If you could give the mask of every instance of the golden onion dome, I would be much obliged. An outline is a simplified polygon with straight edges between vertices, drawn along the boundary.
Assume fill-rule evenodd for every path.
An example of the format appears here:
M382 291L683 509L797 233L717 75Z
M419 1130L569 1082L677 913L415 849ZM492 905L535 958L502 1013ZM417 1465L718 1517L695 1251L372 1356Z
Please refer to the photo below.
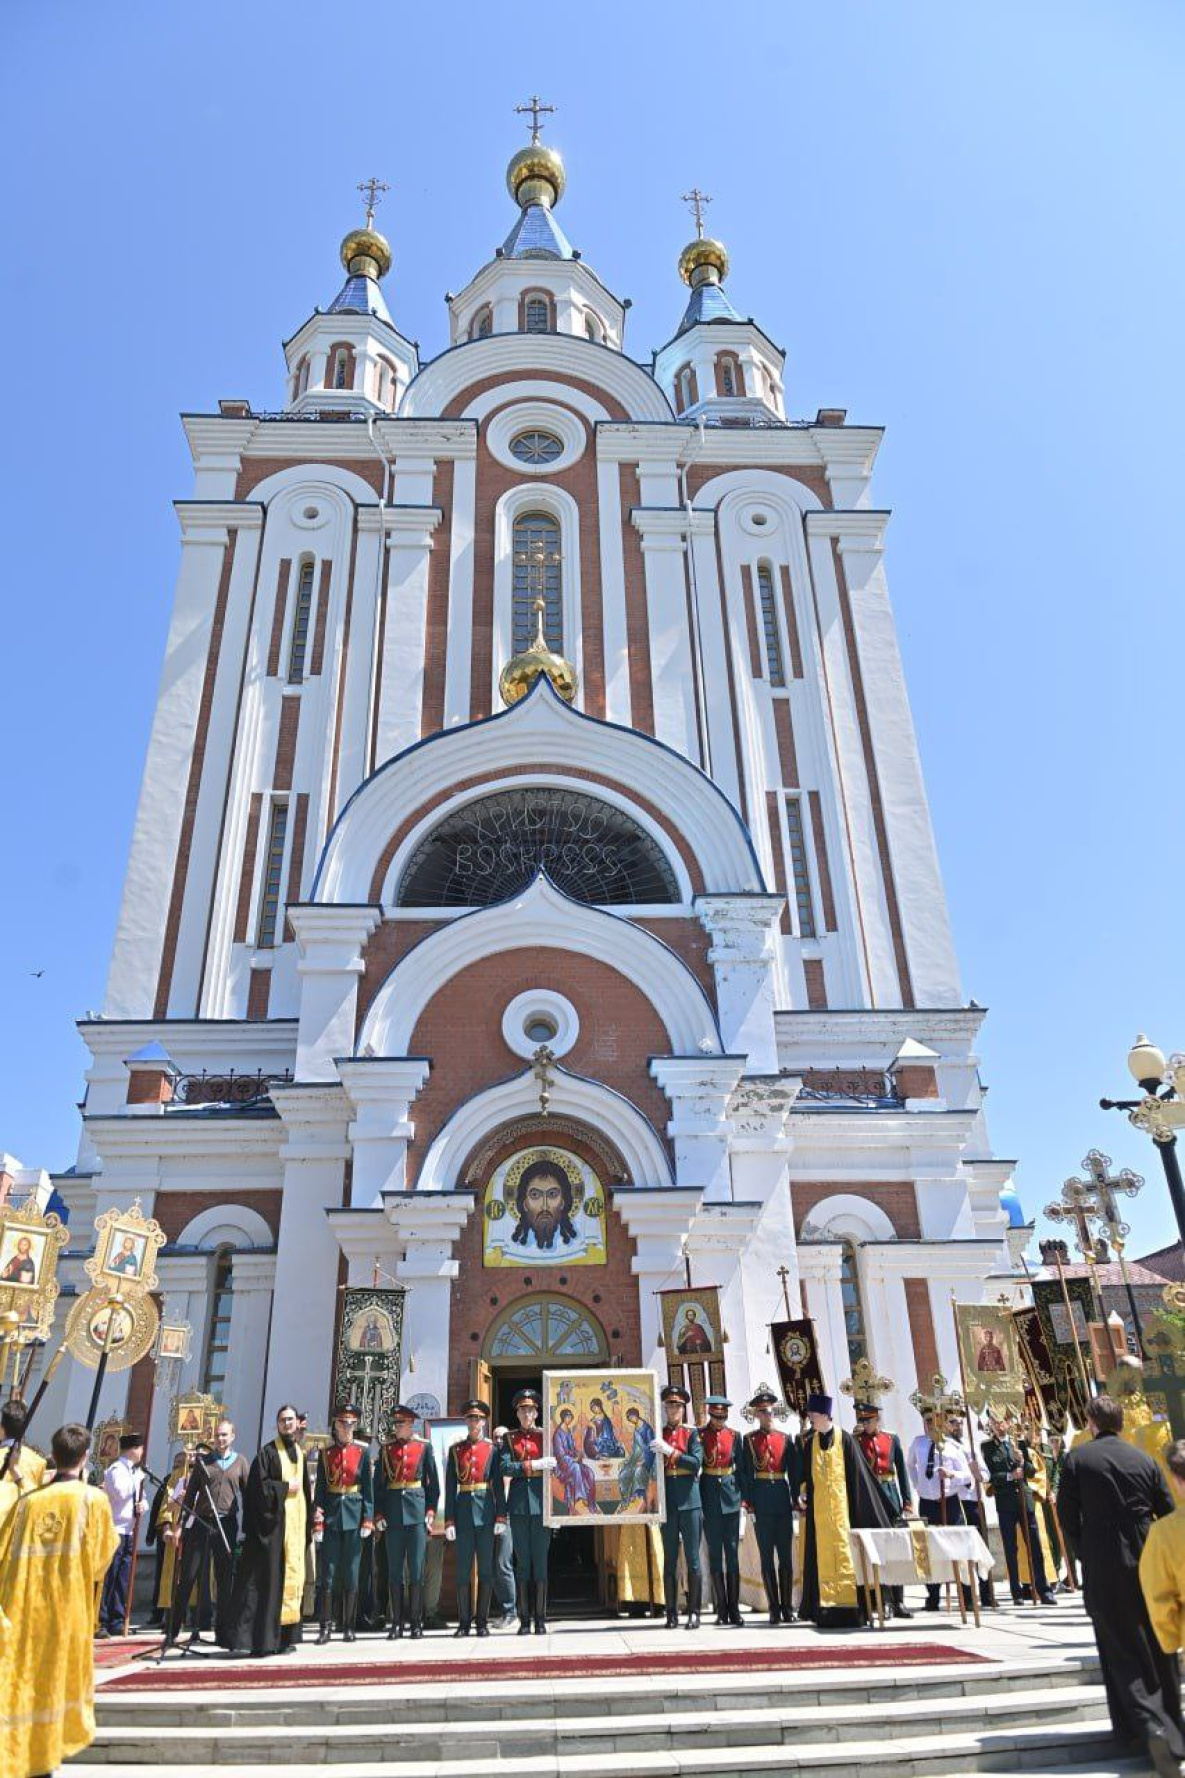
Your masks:
M506 178L509 193L522 208L537 202L549 207L558 202L565 188L566 176L562 158L556 150L541 142L535 142L518 151L509 162Z
M372 228L364 227L349 232L341 243L341 261L350 275L380 279L390 270L392 262L391 248L385 237Z
M727 276L729 267L727 251L721 241L705 236L691 241L680 254L678 264L679 275L688 285L694 288L705 283L722 283Z
M535 638L527 648L508 662L499 676L499 690L505 705L511 706L527 695L540 676L545 674L560 697L570 704L574 702L578 687L578 677L575 667L564 657L553 652L548 646L543 633L543 602L539 599L536 603L537 627Z

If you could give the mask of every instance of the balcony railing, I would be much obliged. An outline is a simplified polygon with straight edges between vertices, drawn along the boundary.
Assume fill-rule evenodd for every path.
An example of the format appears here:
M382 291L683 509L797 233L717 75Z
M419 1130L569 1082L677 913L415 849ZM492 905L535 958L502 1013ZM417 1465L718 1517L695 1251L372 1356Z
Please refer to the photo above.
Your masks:
M273 1086L291 1083L291 1071L280 1073L241 1073L231 1069L226 1071L181 1074L174 1082L172 1106L185 1109L204 1107L241 1108L258 1105L269 1100Z

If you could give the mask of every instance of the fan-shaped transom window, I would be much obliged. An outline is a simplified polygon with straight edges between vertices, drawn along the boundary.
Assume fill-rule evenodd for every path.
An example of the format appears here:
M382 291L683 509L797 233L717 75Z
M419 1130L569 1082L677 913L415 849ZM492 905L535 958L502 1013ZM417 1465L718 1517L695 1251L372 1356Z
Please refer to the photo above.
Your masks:
M603 1328L575 1303L561 1298L544 1296L528 1299L506 1311L498 1318L486 1339L484 1356L488 1362L524 1359L539 1360L607 1360L608 1351Z
M675 874L656 841L628 814L590 795L556 787L532 787L502 791L473 801L445 817L414 851L398 887L397 905L417 907L479 907L492 905L522 891L543 871L571 898L596 906L673 903L680 899Z
M563 444L560 438L544 430L533 429L522 432L513 438L509 447L512 454L520 461L530 464L544 464L553 462L562 454Z

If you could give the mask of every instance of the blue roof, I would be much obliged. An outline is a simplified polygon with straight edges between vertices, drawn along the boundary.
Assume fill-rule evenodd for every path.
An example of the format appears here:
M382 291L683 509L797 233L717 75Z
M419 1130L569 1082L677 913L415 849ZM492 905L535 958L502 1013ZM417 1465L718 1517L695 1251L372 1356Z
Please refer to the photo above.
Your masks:
M1009 1183L999 1191L999 1202L1007 1217L1010 1227L1027 1227L1024 1212L1013 1184Z
M573 249L555 220L553 213L549 207L537 203L525 206L503 245L503 257L573 259Z
M364 276L351 274L329 307L328 313L351 312L375 315L387 322L392 321L377 280Z
M706 282L693 289L689 302L675 337L699 323L719 320L740 322L742 318L735 310L721 285Z

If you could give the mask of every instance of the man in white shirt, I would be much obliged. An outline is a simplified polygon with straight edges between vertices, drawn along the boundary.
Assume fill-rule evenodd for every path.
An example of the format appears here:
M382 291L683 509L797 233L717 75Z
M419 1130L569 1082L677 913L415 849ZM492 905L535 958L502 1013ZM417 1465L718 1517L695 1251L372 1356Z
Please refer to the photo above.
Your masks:
M105 1470L103 1488L109 1501L119 1542L105 1580L100 1604L98 1637L104 1638L123 1634L128 1608L128 1587L138 1522L147 1505L144 1496L145 1471L140 1467L144 1453L143 1434L127 1433L120 1438L120 1457Z
M919 1515L928 1524L963 1524L968 1522L965 1502L975 1491L974 1475L963 1447L958 1440L942 1434L935 1416L925 1415L923 1421L925 1432L912 1441L907 1458L907 1468L916 1493ZM927 1587L926 1611L938 1611L941 1589L937 1584ZM963 1588L968 1609L971 1604L969 1589Z

